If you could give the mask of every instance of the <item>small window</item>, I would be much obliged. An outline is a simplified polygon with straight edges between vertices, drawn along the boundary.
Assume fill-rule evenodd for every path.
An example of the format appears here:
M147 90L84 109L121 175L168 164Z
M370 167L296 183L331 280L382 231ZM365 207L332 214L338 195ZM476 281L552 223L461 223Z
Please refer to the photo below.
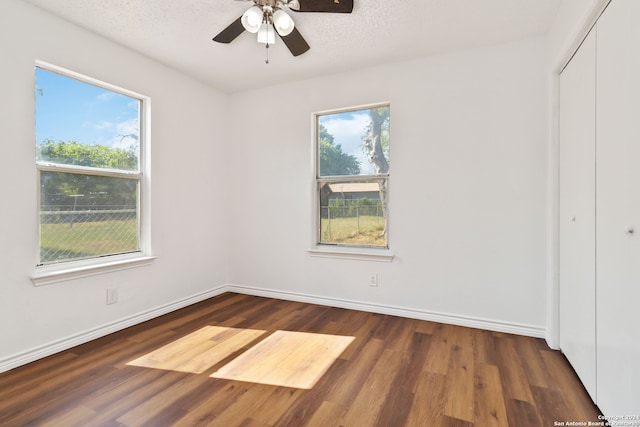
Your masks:
M39 66L35 68L36 84L36 167L39 184L38 206L39 212L39 265L49 264L139 252L141 248L140 204L142 188L141 117L144 102L130 93L69 73L60 70L52 71Z
M315 143L316 163L318 244L337 245L388 248L388 191L390 136L389 127L390 105L376 105L364 108L350 109L316 114L316 132Z

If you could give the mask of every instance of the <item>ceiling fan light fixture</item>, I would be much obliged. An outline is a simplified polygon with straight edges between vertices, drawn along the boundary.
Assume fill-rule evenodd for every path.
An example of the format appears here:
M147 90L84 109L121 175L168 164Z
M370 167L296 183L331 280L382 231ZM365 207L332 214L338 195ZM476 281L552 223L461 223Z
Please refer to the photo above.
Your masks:
M261 8L257 6L251 6L243 15L241 19L241 23L246 30L251 33L257 33L261 27L263 19L263 12Z
M300 4L298 0L289 0L287 4L287 5L290 9L298 11L299 9L300 11Z
M263 23L260 27L258 32L257 41L260 43L271 45L275 44L275 33L274 26L269 23Z
M286 36L290 34L293 30L295 26L293 21L290 16L280 9L277 9L273 14L273 24L278 33L282 36Z
M276 41L276 32L293 56L298 56L308 51L310 47L291 18L285 11L304 12L352 13L354 0L244 0L246 2L250 1L254 4L240 16L213 38L215 42L228 44L237 38L245 31L257 34L258 42L266 44L267 48Z

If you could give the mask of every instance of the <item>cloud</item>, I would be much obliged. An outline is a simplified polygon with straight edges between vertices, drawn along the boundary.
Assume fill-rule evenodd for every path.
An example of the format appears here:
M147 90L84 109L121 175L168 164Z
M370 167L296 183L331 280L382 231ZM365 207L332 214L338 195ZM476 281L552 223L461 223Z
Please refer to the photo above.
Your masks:
M326 127L328 132L333 135L337 144L342 144L344 149L346 144L356 141L359 148L361 143L361 139L370 120L369 115L365 113L362 114L356 114L342 115L326 120L321 120L321 123Z
M140 101L136 99L131 99L127 104L126 106L128 109L138 111L140 107Z
M334 135L334 143L342 146L343 151L356 157L360 163L362 172L370 173L371 169L369 161L363 153L362 148L362 138L370 121L370 117L367 111L360 113L342 113L329 116L321 117L320 121L326 128L329 134Z
M135 118L117 124L116 127L111 146L115 148L119 148L127 150L136 146L139 142L139 120Z
M116 94L113 92L105 92L95 97L95 101L101 103L110 101Z
M101 121L101 122L94 124L94 128L98 130L103 130L110 129L114 127L114 125L112 122L106 121Z

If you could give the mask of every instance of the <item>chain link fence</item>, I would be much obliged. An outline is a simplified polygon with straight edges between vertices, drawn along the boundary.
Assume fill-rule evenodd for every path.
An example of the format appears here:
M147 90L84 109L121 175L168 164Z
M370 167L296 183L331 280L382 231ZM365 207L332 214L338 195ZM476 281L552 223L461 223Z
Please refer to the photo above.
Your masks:
M384 218L382 206L379 200L362 198L364 199L332 199L328 201L328 206L320 206L321 228L321 241L326 243L331 242L340 242L384 226Z
M74 260L105 255L130 252L138 250L138 232L137 209L129 206L111 206L105 207L93 206L89 209L69 210L69 206L49 206L43 207L40 213L40 260L42 264L60 261Z

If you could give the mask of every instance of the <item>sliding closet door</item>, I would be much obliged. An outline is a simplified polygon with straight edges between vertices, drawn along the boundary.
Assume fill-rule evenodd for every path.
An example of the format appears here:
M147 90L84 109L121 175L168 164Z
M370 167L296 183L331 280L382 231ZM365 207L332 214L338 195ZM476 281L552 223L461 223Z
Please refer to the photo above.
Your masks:
M596 389L595 245L595 137L596 101L595 97L596 77L595 71L596 51L595 35L592 31L560 76L560 90L559 219L560 347L595 401Z
M597 404L606 415L640 415L640 113L640 0L613 0L598 22L597 93L598 104L597 121L597 284L598 389Z

